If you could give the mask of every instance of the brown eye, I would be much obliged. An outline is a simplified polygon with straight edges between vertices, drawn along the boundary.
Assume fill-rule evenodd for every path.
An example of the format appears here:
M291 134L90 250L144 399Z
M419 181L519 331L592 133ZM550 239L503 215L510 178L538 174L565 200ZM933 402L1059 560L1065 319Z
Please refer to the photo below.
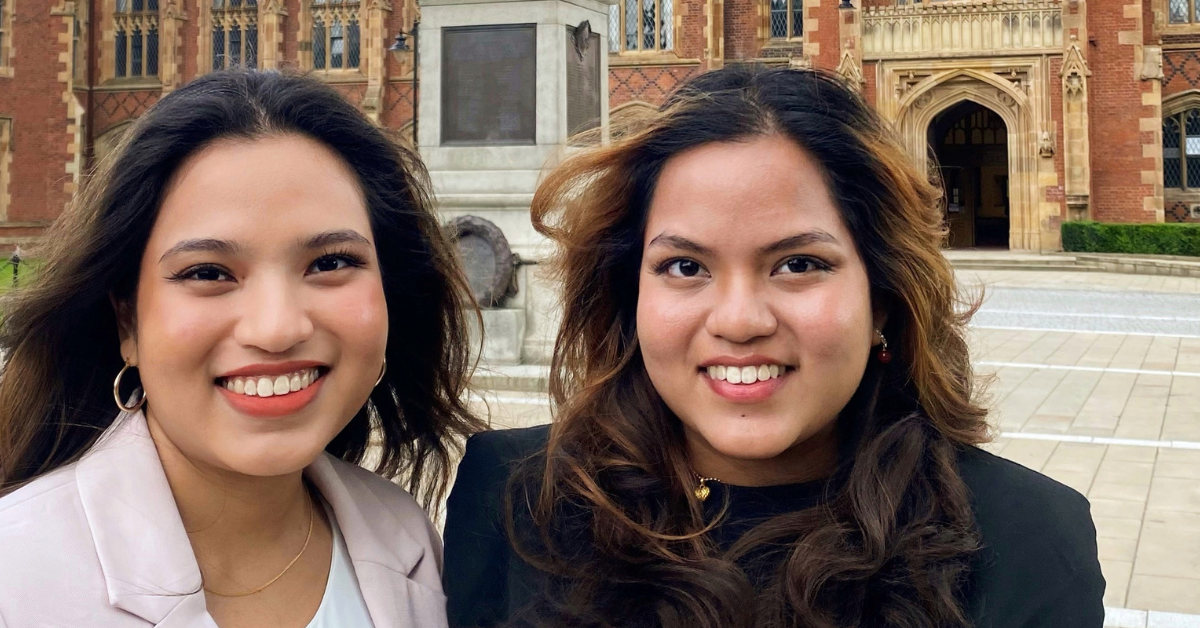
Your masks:
M803 274L818 270L828 270L829 266L814 258L802 256L788 259L781 264L776 271L776 273L791 274Z
M693 260L688 260L677 260L670 265L668 269L668 273L673 276L680 277L695 277L702 273L703 269L699 263Z

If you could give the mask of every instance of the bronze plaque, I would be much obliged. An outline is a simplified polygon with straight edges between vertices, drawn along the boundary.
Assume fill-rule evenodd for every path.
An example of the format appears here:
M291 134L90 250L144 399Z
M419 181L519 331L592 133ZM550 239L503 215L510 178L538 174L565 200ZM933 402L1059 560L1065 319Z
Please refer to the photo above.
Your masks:
M518 24L443 28L441 139L442 145L536 144L536 24Z
M576 27L566 26L567 46L567 82L566 86L568 134L573 135L599 126L601 113L600 36L592 31L587 21Z

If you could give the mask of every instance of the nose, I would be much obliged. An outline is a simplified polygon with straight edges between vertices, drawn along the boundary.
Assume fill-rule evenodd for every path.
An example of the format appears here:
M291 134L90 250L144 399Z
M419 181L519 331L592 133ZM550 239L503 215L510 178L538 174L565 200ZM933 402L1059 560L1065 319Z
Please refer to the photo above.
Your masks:
M263 276L255 280L248 281L242 292L241 316L235 329L235 340L241 345L256 348L269 353L283 353L310 338L314 330L313 322L303 303L300 287L283 277Z
M778 326L778 321L772 310L762 288L754 279L729 279L722 290L718 291L717 300L706 321L706 329L711 335L735 343L742 344L774 334Z

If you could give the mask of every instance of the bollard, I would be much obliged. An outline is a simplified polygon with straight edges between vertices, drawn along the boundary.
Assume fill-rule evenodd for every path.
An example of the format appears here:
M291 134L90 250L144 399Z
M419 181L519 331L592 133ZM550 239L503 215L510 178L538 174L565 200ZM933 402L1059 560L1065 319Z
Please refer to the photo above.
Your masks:
M18 247L13 253L9 259L12 266L12 284L13 288L18 288L19 270L19 265L21 261L20 251Z

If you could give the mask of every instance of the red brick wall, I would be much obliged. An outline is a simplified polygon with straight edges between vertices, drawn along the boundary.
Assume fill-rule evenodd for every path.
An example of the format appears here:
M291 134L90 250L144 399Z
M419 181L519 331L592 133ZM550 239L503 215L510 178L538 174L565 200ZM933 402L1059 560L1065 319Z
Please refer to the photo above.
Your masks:
M680 84L699 71L699 66L627 66L610 68L609 85L609 107L614 108L631 101L641 101L656 105L661 104L667 96Z
M839 2L835 0L821 0L820 6L807 8L806 19L810 20L817 19L817 31L809 31L807 35L808 41L819 43L819 53L811 56L812 66L832 70L836 68L840 60L840 26L841 14L838 8Z
M1195 50L1165 50L1163 54L1163 88L1162 92L1164 97L1200 87L1200 53Z
M60 52L65 54L66 46L59 43L59 35L66 29L61 16L52 16L48 2L29 2L18 5L13 26L13 42L16 53L11 60L14 77L0 77L0 117L11 118L11 159L8 175L8 190L10 197L7 213L9 222L38 222L52 220L69 197L63 186L71 180L64 166L72 158L67 148L72 139L67 132L67 107L62 101L63 83L58 82L58 73L64 69L58 58ZM0 236L13 235L0 227Z
M863 93L864 97L869 104L876 107L878 103L877 87L877 72L876 68L877 64L874 62L863 62L863 76L865 83Z
M758 58L760 50L758 30L761 18L758 14L757 0L725 0L724 5L724 27L725 57L729 60L738 60Z
M1092 74L1089 78L1089 106L1092 190L1091 196L1092 218L1101 221L1124 222L1154 222L1154 212L1143 209L1144 197L1154 194L1154 186L1141 183L1141 170L1154 169L1154 159L1142 157L1142 143L1150 139L1139 132L1139 119L1153 115L1153 107L1142 106L1142 93L1149 90L1151 84L1136 79L1133 70L1133 46L1119 43L1119 31L1135 31L1141 35L1136 19L1123 16L1125 0L1110 0L1088 4L1089 33L1088 58Z

